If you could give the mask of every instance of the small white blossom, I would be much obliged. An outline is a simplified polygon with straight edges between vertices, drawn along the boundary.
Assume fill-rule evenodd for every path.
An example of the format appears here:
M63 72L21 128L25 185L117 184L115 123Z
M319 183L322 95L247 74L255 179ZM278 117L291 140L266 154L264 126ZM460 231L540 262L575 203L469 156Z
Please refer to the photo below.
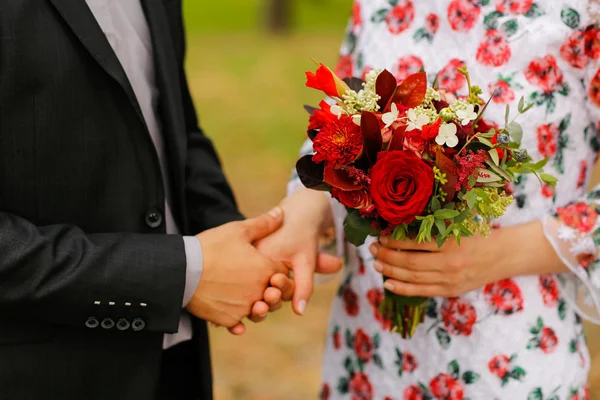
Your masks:
M477 113L475 113L473 104L468 104L468 106L464 109L460 109L456 111L456 115L461 122L462 125L464 126L475 120L477 117Z
M356 125L361 126L361 117L363 117L359 114L352 116L352 120Z
M421 130L423 126L429 123L429 116L422 114L418 114L414 108L412 108L407 111L408 124L406 130L409 131L417 129L417 130Z
M338 105L337 104L331 106L330 111L331 113L339 118L344 114L344 110Z
M449 147L453 148L458 144L459 140L457 136L457 128L455 124L451 123L449 124L443 124L440 126L438 135L435 140L438 145L442 145L446 144Z
M399 111L396 104L392 103L391 107L391 111L382 115L382 120L385 124L385 128L387 128L391 126L398 119L399 115Z

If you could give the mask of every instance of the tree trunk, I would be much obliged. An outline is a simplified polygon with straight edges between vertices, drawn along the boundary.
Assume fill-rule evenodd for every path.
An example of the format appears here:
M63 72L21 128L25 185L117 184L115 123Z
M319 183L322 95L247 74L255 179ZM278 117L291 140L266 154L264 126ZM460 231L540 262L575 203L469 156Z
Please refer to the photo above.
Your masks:
M292 0L267 0L267 21L269 32L277 34L283 34L288 32L291 27L291 12Z

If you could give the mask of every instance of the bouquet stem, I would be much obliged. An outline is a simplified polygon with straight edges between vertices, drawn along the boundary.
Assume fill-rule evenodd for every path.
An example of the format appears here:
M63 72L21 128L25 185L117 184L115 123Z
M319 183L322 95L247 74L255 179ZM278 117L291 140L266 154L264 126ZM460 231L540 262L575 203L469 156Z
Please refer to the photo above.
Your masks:
M381 312L383 317L391 321L391 332L396 332L401 335L403 339L412 338L417 326L423 322L426 312L427 298L421 297L408 297L395 294L385 289L385 294L384 299L381 305Z

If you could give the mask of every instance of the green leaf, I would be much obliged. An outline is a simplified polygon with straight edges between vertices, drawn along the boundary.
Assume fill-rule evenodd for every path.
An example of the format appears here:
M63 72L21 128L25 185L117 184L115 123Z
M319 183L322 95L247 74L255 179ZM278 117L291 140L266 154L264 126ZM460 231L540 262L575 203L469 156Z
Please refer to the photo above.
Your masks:
M544 159L532 165L534 166L530 167L534 170L538 170L544 168L546 165L549 159L548 157Z
M530 328L529 332L534 335L536 335L540 333L540 329L537 327L534 327Z
M380 369L384 369L384 365L381 357L379 354L375 353L372 357L374 364L380 368Z
M560 400L560 397L559 399L558 395L555 394L553 395L552 396L547 398L546 400Z
M345 336L346 346L349 348L353 348L354 346L354 338L350 330L348 328L345 332Z
M369 235L376 236L380 233L379 232L371 228L371 220L363 218L358 210L350 210L344 222L344 231L349 242L356 246L361 246Z
M493 171L508 181L512 181L514 179L505 170L498 165L490 161L492 160L487 160L486 163Z
M512 19L507 21L501 26L501 31L505 33L508 38L512 36L517 32L519 27L518 23L516 19Z
M378 9L373 15L371 19L372 22L375 23L379 23L383 22L390 11L389 9Z
M431 298L428 300L426 312L427 317L434 319L437 319L437 303L435 299Z
M484 24L487 29L488 30L493 29L497 29L498 27L498 19L502 17L503 17L504 14L498 11L494 11L484 17Z
M524 370L520 367L516 367L511 371L511 375L514 379L519 380L526 375L526 371Z
M340 379L337 388L338 392L343 395L347 394L349 391L349 382L347 378L343 377L341 378Z
M444 209L440 209L434 213L434 217L441 220L450 219L454 218L460 214L460 212L456 210Z
M511 123L507 125L506 129L513 140L518 143L521 143L523 136L523 130L520 124L519 124L515 122L511 122Z
M562 133L566 131L570 124L571 118L571 114L569 113L562 119L559 125L559 132Z
M524 96L522 96L519 101L518 106L518 110L521 114L524 107L525 101Z
M494 148L494 149L489 150L489 152L488 152L492 160L495 164L495 165L499 165L500 161L498 150Z
M454 220L456 223L460 223L464 222L469 215L471 210L467 209L460 213Z
M380 334L378 333L373 336L373 344L376 350L377 349L378 349L380 345Z
M431 211L434 212L435 212L441 209L441 205L440 202L436 196L434 196L431 201Z
M444 222L444 220L438 219L435 220L435 225L437 228L440 235L437 236L441 238L441 234L446 230L446 226Z
M447 331L443 328L439 327L436 331L436 337L441 346L444 350L447 350L450 346L451 342L451 338Z
M475 383L480 379L480 375L472 371L466 371L462 376L462 380L463 380L465 384L469 385Z
M482 6L487 6L489 4L490 0L479 0L479 4Z
M405 224L399 224L401 225L397 225L394 231L392 236L394 240L406 240L407 229L407 225Z
M534 388L528 395L527 400L543 400L543 396L542 389L538 387L539 388Z
M497 182L502 180L502 178L495 173L487 169L477 169L477 182L480 183Z
M398 3L399 0L388 0L389 4L393 7L395 7Z
M555 187L558 181L559 180L555 177L551 175L546 173L542 173L541 175L540 173L540 179L541 177L542 181L553 187Z
M444 210L445 209L453 210L455 207L456 206L454 202L452 202L447 204L444 206Z
M540 315L537 319L536 324L539 329L542 329L544 326L543 320L541 316Z
M418 243L422 243L426 241L431 241L432 239L431 235L431 231L433 227L435 219L432 215L426 217L422 220L421 224L416 240Z
M450 362L448 366L448 372L455 380L459 378L460 370L458 362L455 360L454 360Z
M344 361L344 366L345 370L350 374L348 375L353 375L355 371L354 365L352 360L350 356L348 356Z
M509 123L510 111L510 105L508 104L506 105L505 114L505 127L507 127Z
M578 12L572 8L566 7L566 6L562 8L561 13L561 19L563 23L572 29L576 29L580 24L580 16Z
M486 145L491 148L495 146L488 140L481 136L478 136L477 139L480 142Z
M577 351L577 343L575 339L574 339L570 341L569 346L569 351L572 353L576 353Z
M541 16L545 14L544 10L536 3L533 3L529 10L525 15L525 17L530 18L536 18Z
M356 50L357 38L356 34L354 32L350 32L347 37L346 41L348 48L347 50L349 54L353 54Z
M463 198L467 201L467 206L471 209L475 206L477 198L477 193L475 190L471 190L465 194Z
M559 299L558 308L558 312L560 320L565 320L566 317L567 307L566 303L564 299Z

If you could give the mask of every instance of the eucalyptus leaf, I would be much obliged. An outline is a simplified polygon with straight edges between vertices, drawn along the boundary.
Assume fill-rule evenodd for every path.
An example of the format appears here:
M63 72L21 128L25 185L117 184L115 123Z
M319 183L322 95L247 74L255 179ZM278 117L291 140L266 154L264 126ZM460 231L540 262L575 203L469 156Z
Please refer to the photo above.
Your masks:
M495 165L499 165L500 160L499 156L498 149L495 148L488 151L488 152L492 160Z
M508 124L510 113L510 105L507 104L506 106L505 113L505 126L507 127L509 123Z
M540 173L540 178L546 183L552 186L553 187L557 185L558 179L555 177L551 175L546 173L542 173L541 175Z
M518 105L518 109L519 113L522 113L523 107L524 109L525 100L523 96L522 96L519 101Z
M477 137L478 141L490 147L491 149L494 146L490 141L480 135L480 136Z
M443 209L436 211L434 214L435 219L445 220L446 219L450 219L454 218L460 214L460 212L456 210L444 209Z
M545 166L549 160L548 156L547 158L544 159L534 164L531 168L534 170L539 170L545 167Z
M523 130L520 124L519 124L515 122L511 122L511 123L507 125L506 129L513 140L518 143L521 143L523 136Z
M508 181L512 181L513 179L507 172L497 165L494 165L490 160L486 161L486 162L491 169L506 180Z
M501 181L502 179L500 176L493 172L487 169L477 169L477 182L480 183L484 183Z

